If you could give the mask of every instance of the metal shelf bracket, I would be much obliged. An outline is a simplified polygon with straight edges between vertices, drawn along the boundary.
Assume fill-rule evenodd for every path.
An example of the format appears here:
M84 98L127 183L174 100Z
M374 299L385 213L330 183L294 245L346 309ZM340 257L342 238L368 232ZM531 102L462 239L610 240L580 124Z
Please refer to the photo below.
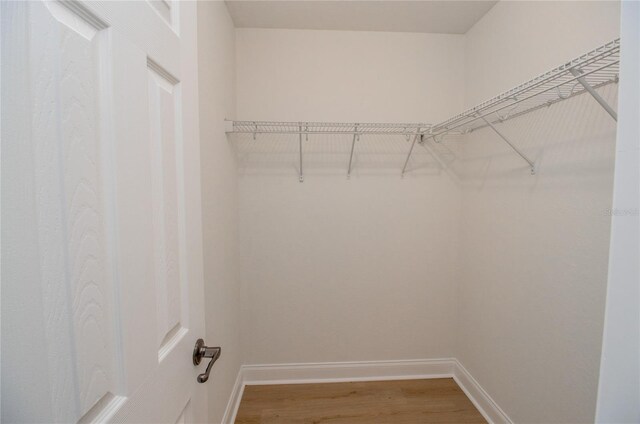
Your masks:
M532 176L536 173L535 163L526 156L503 134L488 120L487 120L485 116L478 114L477 116L481 118L491 129L511 147L521 158L527 162L530 167Z
M358 124L357 123L354 127L354 133L352 141L350 156L347 175L347 178L350 179L352 167L352 163L355 145L356 141L359 140L358 128Z
M302 129L302 125L300 125L299 128L299 182L304 182L303 165L303 159L302 140L302 136L303 132Z
M421 131L420 127L418 127L415 135L411 144L411 146L406 159L401 173L401 177L404 177L405 172L415 145L415 144L419 137L420 137L421 140L423 136L420 131Z
M571 73L590 95L598 102L613 119L617 122L617 114L605 100L595 90L586 80L582 75L583 73L580 69L572 68L570 70Z
M420 145L437 161L440 166L442 170L446 170L447 166L447 164L441 159L439 154L438 154L431 148L427 142L428 139L431 138L435 141L435 137L425 137L424 138L424 134L421 138Z

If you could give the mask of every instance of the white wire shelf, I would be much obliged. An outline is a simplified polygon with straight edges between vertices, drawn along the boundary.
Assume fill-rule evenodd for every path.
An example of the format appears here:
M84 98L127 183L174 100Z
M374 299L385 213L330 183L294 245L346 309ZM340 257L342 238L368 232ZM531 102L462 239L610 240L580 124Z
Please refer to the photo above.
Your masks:
M492 123L501 122L553 104L571 97L587 92L594 94L589 90L618 81L619 65L620 39L616 39L560 66L482 103L432 127L432 135L437 136L454 130L464 133L488 126L487 119ZM609 106L608 113L613 113Z
M299 181L303 182L304 178L303 169L303 137L307 140L309 135L319 134L330 135L353 135L347 171L347 178L351 175L353 164L353 157L356 144L361 136L372 135L390 135L403 136L407 138L414 137L411 146L411 152L417 140L422 138L431 129L431 125L420 123L341 123L319 122L284 122L262 121L227 121L229 125L227 133L244 134L252 134L255 140L258 134L289 134L298 135L299 147ZM408 157L401 173L405 172L408 162Z
M228 121L233 125L227 132L231 133L248 134L256 135L261 134L331 134L364 135L370 134L379 135L403 135L407 136L429 132L431 125L422 123L343 123L321 122L286 122L264 121Z
M341 134L353 136L347 174L351 175L354 149L361 135L399 135L413 139L400 175L405 175L416 141L422 144L429 138L439 142L438 137L448 133L465 134L488 126L514 150L531 167L531 173L535 175L535 163L493 125L587 92L617 121L617 114L594 89L605 85L618 82L620 46L620 39L616 39L516 87L435 125L423 123L352 123L306 122L242 121L228 121L227 133L252 134L255 140L259 134L290 134L299 135L299 179L303 182L303 134L306 141L311 134Z

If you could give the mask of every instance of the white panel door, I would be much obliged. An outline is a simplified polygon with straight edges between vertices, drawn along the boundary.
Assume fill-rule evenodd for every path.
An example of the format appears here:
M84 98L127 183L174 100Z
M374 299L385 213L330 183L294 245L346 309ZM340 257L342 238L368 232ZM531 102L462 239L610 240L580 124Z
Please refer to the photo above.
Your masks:
M152 0L133 2L1 2L2 40L2 251L2 422L206 422L206 386L195 379L206 363L194 368L191 357L195 341L204 334L196 54L196 3Z

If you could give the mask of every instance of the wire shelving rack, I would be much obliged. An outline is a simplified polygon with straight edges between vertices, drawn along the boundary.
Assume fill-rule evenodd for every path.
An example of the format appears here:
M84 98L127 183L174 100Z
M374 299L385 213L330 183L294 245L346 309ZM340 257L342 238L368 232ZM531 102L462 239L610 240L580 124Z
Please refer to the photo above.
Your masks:
M232 123L232 128L230 132L237 133L252 134L256 136L260 134L300 134L304 135L313 134L334 134L357 135L357 136L369 134L380 135L403 135L408 136L427 131L430 129L430 125L421 123L346 123L324 122L286 122L264 121L228 121Z
M405 160L401 175L405 173L416 143L423 143L430 138L437 142L441 141L441 137L449 133L464 134L487 127L491 128L501 138L531 167L531 174L535 174L535 163L528 157L496 127L497 124L584 93L589 93L606 111L616 121L617 113L598 93L595 89L610 84L618 82L620 53L620 39L616 39L543 74L477 105L440 123L434 125L423 123L356 123L310 122L242 121L228 121L227 133L252 134L255 140L259 134L288 134L299 135L299 180L303 181L302 165L303 153L303 135L306 141L310 135L341 134L353 136L347 176L351 174L355 145L361 136L370 134L377 135L398 135L413 139Z
M414 137L411 146L412 151L417 140L421 139L431 128L431 124L417 123L346 123L324 122L285 122L263 121L228 121L229 127L227 133L246 134L252 134L255 140L259 134L285 134L298 135L299 147L299 179L301 183L304 179L303 168L303 139L308 140L309 135L329 134L334 135L352 135L352 140L346 177L350 177L353 166L353 157L356 145L361 136L372 135L388 135L403 136L408 139ZM409 159L407 158L403 170L405 172Z
M454 131L465 134L488 126L501 138L529 165L532 174L536 173L535 162L528 157L494 125L584 93L589 93L606 111L617 122L617 112L594 90L605 85L618 82L620 53L620 39L616 39L518 86L448 119L441 123L433 125L430 135L435 141L438 137Z

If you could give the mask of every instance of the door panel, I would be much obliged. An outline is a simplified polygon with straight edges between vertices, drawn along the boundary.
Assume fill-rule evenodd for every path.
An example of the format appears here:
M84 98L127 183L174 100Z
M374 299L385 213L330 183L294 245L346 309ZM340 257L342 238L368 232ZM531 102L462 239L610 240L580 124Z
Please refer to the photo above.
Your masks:
M183 115L197 115L195 41L195 4L187 3L112 2L108 3L46 2L2 2L2 222L2 422L189 422L206 419L205 387L196 383L197 370L190 362L194 341L203 334L203 325L197 120L184 120ZM186 34L178 34L179 22L188 22Z
M113 275L107 255L106 214L108 200L105 196L101 128L104 124L98 105L105 94L104 79L98 70L105 59L105 25L98 21L90 22L78 18L71 10L56 3L29 5L28 32L43 34L29 39L26 47L30 57L29 72L31 111L31 132L34 162L33 169L36 210L34 226L37 230L38 263L42 287L42 308L51 390L52 413L55 421L77 421L95 414L94 405L102 405L116 399L115 388L116 381L114 355Z
M166 354L184 334L186 322L181 303L184 277L181 273L184 267L182 262L180 241L183 237L178 224L178 186L176 164L177 150L181 148L181 134L177 132L178 123L181 122L179 81L153 61L148 59L148 84L151 140L150 155L152 166L152 182L154 243L157 321L158 326L157 338L158 355L161 361Z

